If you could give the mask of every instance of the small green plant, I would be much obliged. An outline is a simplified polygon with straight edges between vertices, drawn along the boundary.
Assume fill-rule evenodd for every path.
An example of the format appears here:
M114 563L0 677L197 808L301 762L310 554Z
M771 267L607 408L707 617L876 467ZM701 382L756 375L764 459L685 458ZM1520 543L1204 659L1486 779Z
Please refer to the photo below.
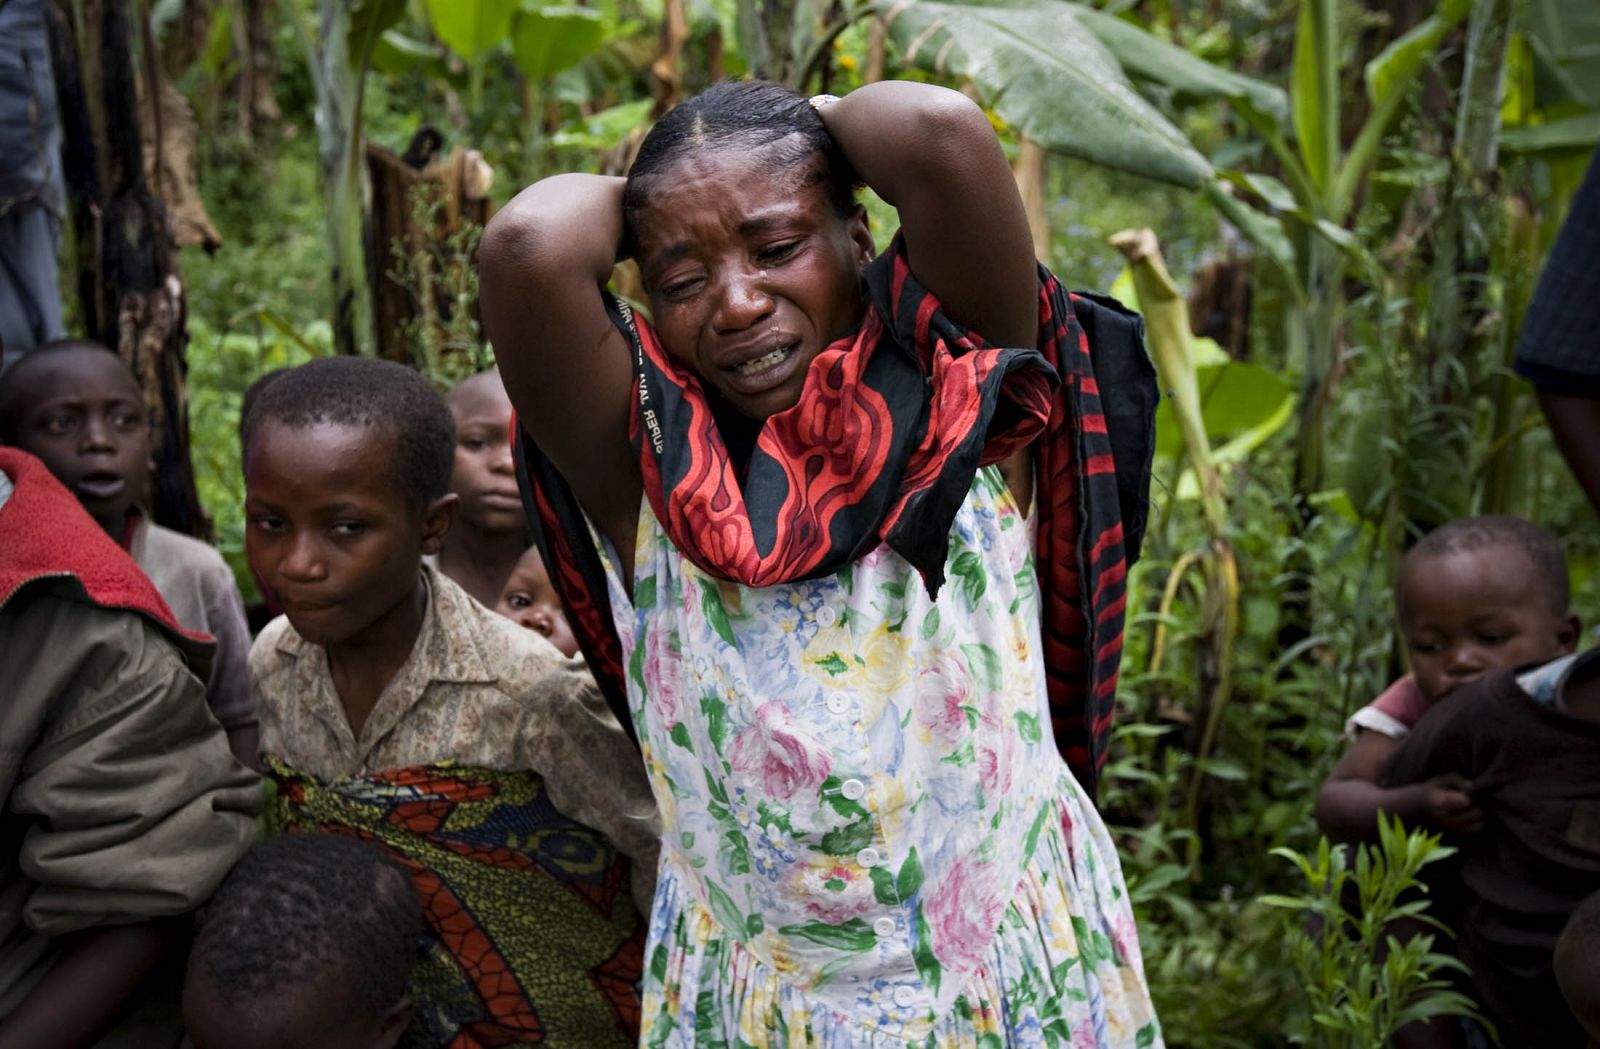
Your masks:
M415 316L404 324L404 335L416 368L444 388L493 365L493 355L481 332L476 309L478 290L476 253L483 226L462 217L451 230L441 186L426 180L413 186L409 194L412 228L424 232L424 242L413 252L396 236L390 250L394 265L386 277L405 289L412 300Z
M1379 1049L1403 1026L1440 1016L1478 1016L1472 1002L1451 987L1446 970L1468 971L1457 959L1434 950L1436 936L1426 931L1403 940L1394 934L1398 922L1445 932L1445 925L1427 913L1428 901L1417 894L1427 888L1417 878L1422 868L1455 853L1435 835L1421 830L1406 831L1399 819L1380 816L1379 845L1358 847L1351 864L1349 847L1320 839L1314 857L1283 847L1271 851L1298 866L1308 888L1303 896L1263 895L1261 903L1298 912L1314 920L1315 932L1299 925L1290 928L1289 949L1310 1013L1298 1017L1291 1035L1296 1042L1326 1049Z

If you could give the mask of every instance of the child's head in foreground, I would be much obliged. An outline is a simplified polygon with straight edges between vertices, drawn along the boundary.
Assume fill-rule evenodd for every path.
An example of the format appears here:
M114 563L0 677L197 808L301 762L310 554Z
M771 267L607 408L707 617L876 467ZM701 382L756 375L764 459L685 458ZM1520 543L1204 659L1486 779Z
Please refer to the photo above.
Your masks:
M444 401L424 377L402 365L365 358L331 356L286 370L260 389L243 424L243 462L246 484L246 553L253 574L278 601L296 632L311 643L334 646L357 636L421 593L421 556L437 552L454 516L456 498L447 492L454 458L453 421Z
M450 488L460 499L457 527L466 526L491 535L510 533L522 536L526 527L512 456L509 431L513 408L496 369L471 376L455 386L445 398L455 424L455 453Z
M61 340L35 348L0 375L0 444L14 445L38 457L111 535L120 538L130 508L146 495L151 469L151 435L143 394L132 372L114 351L89 340Z
M184 1019L196 1049L391 1049L402 1037L412 1012L409 975L423 929L421 908L409 875L376 846L342 835L290 833L254 846L235 866L202 913L190 956L183 994Z
M1400 624L1418 687L1431 704L1459 686L1491 672L1550 660L1574 650L1580 627L1569 607L1570 595L1565 559L1559 540L1544 527L1510 516L1484 516L1454 520L1427 534L1405 555L1396 592Z
M1557 981L1572 1013L1587 1034L1590 1049L1600 1048L1600 892L1585 899L1572 915L1555 947L1553 964Z
M495 609L499 614L541 634L567 657L577 654L578 646L566 619L560 599L551 581L538 548L530 546L509 576Z
M781 85L759 81L724 81L668 112L652 127L628 173L623 202L627 236L635 251L661 345L741 414L757 421L796 404L811 360L827 345L853 331L862 317L861 273L874 250L864 211L854 200L852 168L808 100Z

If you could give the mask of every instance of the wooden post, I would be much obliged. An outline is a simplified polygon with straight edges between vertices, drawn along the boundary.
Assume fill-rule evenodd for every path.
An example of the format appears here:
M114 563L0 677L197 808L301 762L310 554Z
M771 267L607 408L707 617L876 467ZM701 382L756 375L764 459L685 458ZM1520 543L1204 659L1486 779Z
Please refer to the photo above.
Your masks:
M155 58L143 45L131 5L114 0L58 0L52 43L66 141L64 145L84 334L114 348L132 369L141 386L151 419L156 469L148 499L156 522L192 535L209 536L210 524L198 500L191 463L186 385L186 304L167 209L146 178L144 124L158 124L161 89ZM151 134L159 152L160 133Z
M480 361L451 359L481 351L482 339L474 346L458 346L448 331L461 309L472 310L472 327L476 329L476 295L465 301L451 291L459 288L464 275L455 271L462 265L475 270L475 253L456 250L475 247L475 240L461 235L486 224L490 213L488 194L493 172L476 151L456 149L443 159L432 159L441 137L430 128L420 130L404 157L370 144L366 146L367 171L372 193L371 221L381 269L374 290L379 356L435 373L470 374Z

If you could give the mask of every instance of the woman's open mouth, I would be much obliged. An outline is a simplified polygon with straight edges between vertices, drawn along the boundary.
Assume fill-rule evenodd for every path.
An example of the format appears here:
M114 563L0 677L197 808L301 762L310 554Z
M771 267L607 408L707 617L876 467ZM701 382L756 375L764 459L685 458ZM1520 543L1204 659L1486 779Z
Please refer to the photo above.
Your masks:
M722 369L727 378L725 384L729 392L747 396L759 395L787 381L801 362L799 339L784 338L765 353Z
M762 356L749 361L735 369L736 373L742 376L753 376L774 367L784 359L793 348L785 349L780 347Z

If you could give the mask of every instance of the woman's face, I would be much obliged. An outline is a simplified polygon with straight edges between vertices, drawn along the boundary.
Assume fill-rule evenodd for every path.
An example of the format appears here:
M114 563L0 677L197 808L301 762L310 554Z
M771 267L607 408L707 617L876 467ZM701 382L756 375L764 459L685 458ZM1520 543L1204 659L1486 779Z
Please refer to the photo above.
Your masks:
M855 330L863 311L859 274L874 252L863 208L842 220L829 202L823 181L806 184L807 168L776 165L768 151L726 147L683 157L655 176L633 226L641 268L661 344L746 417L760 421L797 403L809 363L824 347Z

